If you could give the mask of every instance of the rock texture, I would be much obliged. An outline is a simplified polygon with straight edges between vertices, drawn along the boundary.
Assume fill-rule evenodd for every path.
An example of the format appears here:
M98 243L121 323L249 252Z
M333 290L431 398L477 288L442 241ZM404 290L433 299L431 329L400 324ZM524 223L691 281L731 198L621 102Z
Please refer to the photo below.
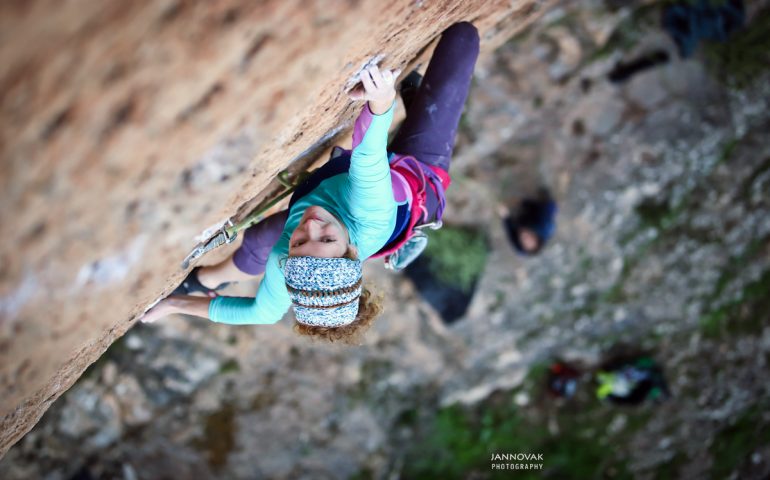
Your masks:
M472 0L418 1L263 1L55 2L41 0L26 2L4 2L0 7L0 192L0 234L4 240L0 253L0 451L4 453L115 339L124 334L146 307L183 277L178 265L204 229L227 218L265 189L274 175L307 150L348 127L358 107L347 100L344 87L365 62L380 55L386 67L404 66L416 59L443 29L457 20L472 20L482 32L483 49L494 47L543 10L545 2ZM132 414L142 422L141 406Z

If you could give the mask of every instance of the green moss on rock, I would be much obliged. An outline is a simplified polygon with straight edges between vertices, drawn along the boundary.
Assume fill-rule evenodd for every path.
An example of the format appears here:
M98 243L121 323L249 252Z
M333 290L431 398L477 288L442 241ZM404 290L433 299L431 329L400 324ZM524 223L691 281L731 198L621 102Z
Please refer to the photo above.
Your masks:
M429 232L429 242L424 254L428 262L429 268L435 277L443 282L456 287L466 292L470 292L483 271L487 256L487 244L483 233L473 229L462 227L445 226L439 230Z

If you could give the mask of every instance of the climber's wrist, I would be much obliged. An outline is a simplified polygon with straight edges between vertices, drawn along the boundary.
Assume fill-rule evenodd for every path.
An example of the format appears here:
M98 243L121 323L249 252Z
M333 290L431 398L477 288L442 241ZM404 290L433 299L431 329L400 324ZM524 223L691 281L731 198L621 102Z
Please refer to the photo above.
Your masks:
M395 99L395 90L390 98L374 100L369 100L369 108L373 115L381 115L387 112L391 107Z
M185 314L198 316L208 318L208 312L211 299L206 297L179 295L174 295L167 298L168 303L168 307L171 311L169 313Z

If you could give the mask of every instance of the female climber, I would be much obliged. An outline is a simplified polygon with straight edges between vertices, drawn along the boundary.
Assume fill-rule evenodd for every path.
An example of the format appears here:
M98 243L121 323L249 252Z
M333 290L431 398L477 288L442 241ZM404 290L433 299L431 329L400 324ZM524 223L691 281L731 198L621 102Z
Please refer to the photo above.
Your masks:
M229 324L273 324L293 305L297 333L327 340L355 343L381 310L379 302L362 284L362 262L368 258L386 256L398 250L412 235L417 225L441 221L445 203L444 193L450 182L448 171L457 127L468 92L479 47L478 32L472 24L462 21L444 31L421 82L418 74L412 73L402 84L401 91L407 111L406 119L388 149L387 138L395 103L395 81L399 72L370 67L361 74L361 85L350 92L351 99L367 101L354 125L352 152L336 148L331 160L312 174L293 194L288 209L270 216L246 231L242 245L231 257L217 265L195 268L174 293L147 312L141 321L150 322L173 313L190 314ZM262 276L255 298L218 296L215 291L228 282L252 279ZM188 295L194 292L203 292L205 297Z

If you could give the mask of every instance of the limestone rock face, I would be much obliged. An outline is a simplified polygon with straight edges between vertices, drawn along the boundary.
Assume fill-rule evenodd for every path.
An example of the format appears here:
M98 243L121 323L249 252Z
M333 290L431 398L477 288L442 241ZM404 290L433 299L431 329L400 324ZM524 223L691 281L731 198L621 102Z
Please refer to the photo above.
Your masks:
M542 2L531 0L410 0L288 1L284 0L195 2L180 0L145 2L67 2L38 0L0 4L0 236L0 455L31 428L45 411L114 340L124 334L149 304L172 288L185 275L178 265L203 230L235 214L262 192L276 174L309 148L347 128L359 107L346 98L345 85L371 58L382 56L385 67L405 67L417 59L446 26L461 20L472 20L482 34L482 49L490 50L543 10Z

